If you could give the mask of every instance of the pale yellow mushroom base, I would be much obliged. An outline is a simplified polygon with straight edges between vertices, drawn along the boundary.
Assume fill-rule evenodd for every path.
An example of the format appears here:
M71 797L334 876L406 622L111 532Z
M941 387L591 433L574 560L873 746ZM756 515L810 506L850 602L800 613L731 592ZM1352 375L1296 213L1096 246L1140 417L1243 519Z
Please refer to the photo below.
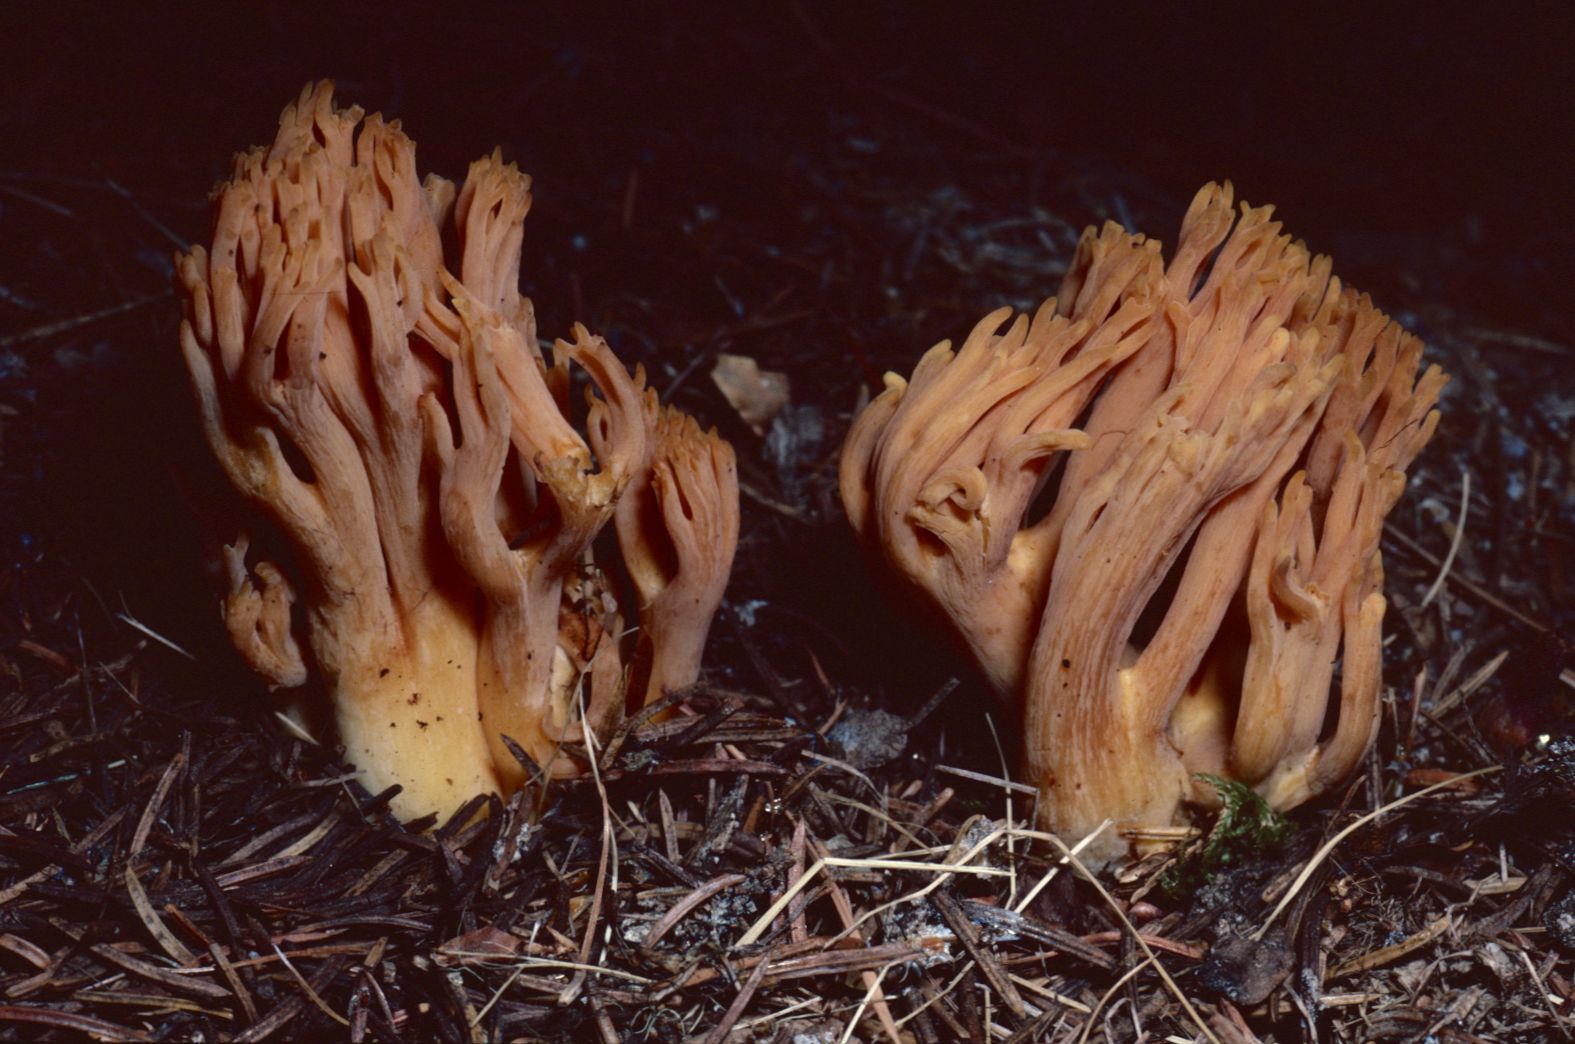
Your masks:
M397 782L405 788L390 802L390 810L404 822L435 812L442 820L475 795L500 790L476 704L478 640L475 620L449 603L435 597L411 614L409 633L420 637L407 648L341 650L346 665L330 683L339 731L349 760L366 790L374 796Z

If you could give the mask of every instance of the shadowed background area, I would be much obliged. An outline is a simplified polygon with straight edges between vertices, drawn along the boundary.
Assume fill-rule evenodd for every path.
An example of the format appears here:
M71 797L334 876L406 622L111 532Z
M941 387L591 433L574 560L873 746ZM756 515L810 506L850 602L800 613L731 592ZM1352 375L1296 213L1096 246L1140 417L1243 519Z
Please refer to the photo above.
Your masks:
M680 135L698 118L715 130L752 131L763 138L816 130L827 103L860 104L862 92L905 92L1016 144L1094 151L1120 162L1162 164L1188 185L1228 164L1244 179L1278 177L1300 202L1343 207L1400 228L1473 209L1501 210L1507 196L1545 207L1566 196L1555 161L1572 109L1558 60L1569 52L1570 21L1510 8L1489 19L1480 8L1436 4L1426 18L1405 10L1215 8L1211 16L1169 5L1103 15L1075 5L1004 4L973 12L937 5L654 5L582 7L578 16L521 5L451 13L409 4L271 10L191 4L136 10L67 3L8 13L6 131L27 135L11 143L85 166L158 167L186 142L224 144L234 124L274 112L274 96L309 77L329 75L378 94L377 103L446 128L456 143L476 134L513 134L544 159L626 160L642 129ZM1405 209L1362 202L1385 183L1412 201Z
M1254 4L1200 11L1170 4L1101 14L1073 5L1004 4L966 13L957 5L771 5L591 5L574 15L522 5L450 13L406 3L351 9L193 4L141 9L57 5L6 12L7 89L0 117L6 156L63 173L112 176L131 189L186 194L221 175L229 152L258 140L284 99L307 80L330 75L362 106L399 114L421 143L426 164L456 176L478 150L498 141L545 185L541 206L603 186L615 206L630 168L646 168L650 206L719 201L768 209L792 189L794 156L839 132L839 121L878 121L891 109L923 114L944 153L996 155L1006 165L1043 150L1087 156L1152 181L1179 200L1209 178L1233 177L1249 197L1274 199L1315 242L1338 234L1378 237L1467 229L1479 248L1507 252L1570 224L1566 152L1574 120L1563 64L1575 39L1571 18L1529 5L1486 14L1472 5L1270 10ZM754 180L738 180L738 165L753 165Z

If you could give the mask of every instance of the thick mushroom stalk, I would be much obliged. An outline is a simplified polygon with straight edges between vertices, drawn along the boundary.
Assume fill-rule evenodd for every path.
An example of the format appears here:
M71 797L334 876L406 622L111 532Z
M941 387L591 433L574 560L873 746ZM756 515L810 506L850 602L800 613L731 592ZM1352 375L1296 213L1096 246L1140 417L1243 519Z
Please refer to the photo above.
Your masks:
M516 409L510 402L549 398L543 368L512 325L464 296L463 286L450 284L463 331L455 353L454 388L460 435L457 446L446 413L434 396L422 403L442 465L442 527L461 565L480 587L484 604L478 707L501 774L510 785L524 781L523 771L502 739L512 739L552 776L574 775L580 766L556 755L565 739L576 739L582 681L587 689L586 715L594 725L617 707L622 692L616 604L585 560L592 541L611 517L632 465L643 453L644 431L637 392L604 343L577 326L575 343L557 342L555 352L584 366L608 398L592 401L593 420L609 430L599 467L572 427L545 433L534 424L535 414ZM505 492L502 485L512 469L524 478L520 489Z
M849 516L867 549L938 610L1000 693L1023 702L1023 771L1040 786L1040 819L1054 830L1082 835L1109 818L1124 824L1171 824L1189 801L1209 799L1191 781L1201 771L1244 779L1282 809L1306 800L1348 775L1375 734L1380 685L1381 525L1404 485L1403 471L1431 434L1442 376L1435 368L1417 381L1421 345L1330 276L1330 265L1284 235L1266 207L1232 212L1231 187L1210 185L1194 199L1173 258L1161 270L1156 245L1112 227L1087 233L1057 299L996 335L1007 313L990 315L955 356L945 344L925 355L909 382L888 374L887 388L855 422L844 448L840 487ZM1331 678L1343 653L1338 710L1326 734ZM1099 856L1114 856L1120 843L1107 839ZM1030 510L1053 482L1053 500Z
M644 393L602 340L576 326L574 342L558 342L550 368L537 342L532 307L518 290L522 225L530 204L529 179L495 154L475 163L460 191L440 178L417 179L413 144L394 123L333 107L329 83L310 87L284 113L273 145L238 156L233 177L217 191L214 242L176 260L186 311L180 337L208 443L231 481L284 539L254 542L251 527L223 551L226 624L242 657L274 686L294 688L316 677L328 691L348 757L372 791L402 786L391 808L404 819L451 812L476 794L511 787L527 777L505 736L552 776L573 774L581 765L558 748L608 724L623 707L625 657L616 598L591 561L590 548L634 476L650 469ZM572 423L568 401L570 362L590 376L586 440ZM681 660L697 660L694 642L674 639ZM254 547L279 548L274 561L251 558Z

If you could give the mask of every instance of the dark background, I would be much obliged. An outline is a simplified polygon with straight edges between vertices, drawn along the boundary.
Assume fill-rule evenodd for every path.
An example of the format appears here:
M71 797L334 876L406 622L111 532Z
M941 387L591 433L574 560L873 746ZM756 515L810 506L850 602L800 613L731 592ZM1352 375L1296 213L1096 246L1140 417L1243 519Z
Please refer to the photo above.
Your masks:
M638 159L645 133L680 134L695 121L768 155L824 131L827 107L859 108L889 90L949 111L1005 142L1095 154L1160 179L1179 193L1223 172L1280 200L1302 220L1381 231L1426 228L1478 216L1505 232L1568 216L1567 170L1572 101L1567 67L1575 19L1566 5L1120 5L1101 13L1066 4L941 5L872 3L561 5L581 13L528 4L439 12L434 5L67 5L7 5L5 41L8 88L1 118L10 166L29 156L69 170L111 172L138 187L174 188L153 179L187 163L192 146L209 145L218 155L252 141L290 93L311 77L334 76L365 105L403 114L439 166L463 163L476 150L467 140L507 140L531 166L619 170Z
M1568 181L1574 123L1568 61L1575 48L1575 15L1566 4L1154 5L919 4L669 4L501 6L439 13L436 5L8 5L1 35L7 87L0 109L0 148L7 168L112 178L154 207L180 207L222 175L230 152L263 139L283 102L311 78L336 77L346 99L402 117L430 167L456 177L477 153L498 142L538 179L541 209L578 195L617 205L628 171L642 167L651 208L735 201L766 209L794 192L795 160L839 132L838 121L873 122L891 110L926 113L937 145L958 157L993 152L1004 165L1046 153L1073 154L1146 179L1183 202L1203 181L1230 176L1249 199L1274 201L1315 247L1332 249L1339 237L1467 236L1476 248L1509 258L1563 235L1572 218ZM202 222L176 222L177 235L200 236ZM727 179L741 163L754 165L752 180Z

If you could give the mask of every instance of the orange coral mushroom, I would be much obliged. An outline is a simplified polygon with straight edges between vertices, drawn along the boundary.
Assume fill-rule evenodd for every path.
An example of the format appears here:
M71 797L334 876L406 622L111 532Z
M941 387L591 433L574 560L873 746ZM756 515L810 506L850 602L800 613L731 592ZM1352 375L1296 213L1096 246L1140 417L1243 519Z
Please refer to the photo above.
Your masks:
M1112 225L1086 233L1058 297L997 333L1009 312L989 315L955 353L945 342L925 355L909 380L888 374L886 389L855 422L844 447L840 487L849 518L868 550L938 611L998 691L1023 702L1023 770L1041 789L1040 819L1051 829L1082 835L1108 818L1126 824L1170 824L1189 801L1210 799L1191 782L1202 771L1242 779L1283 809L1326 789L1353 769L1375 733L1380 685L1381 525L1404 485L1404 470L1432 433L1443 376L1435 367L1417 380L1421 344L1330 274L1330 264L1281 233L1268 208L1233 208L1230 185L1205 187L1189 209L1174 256L1163 265L1157 244ZM1342 661L1338 713L1326 736L1330 681ZM1105 840L1097 854L1112 857L1120 842Z
M209 444L233 484L285 538L288 561L249 560L254 543L245 532L225 551L225 620L242 657L274 686L298 686L315 676L329 691L348 756L372 791L401 785L392 809L403 818L451 812L477 793L513 787L526 777L505 736L553 776L575 773L581 765L559 748L620 714L626 689L623 628L612 586L590 561L590 546L628 493L663 498L665 489L702 489L707 510L733 537L693 539L686 512L660 512L645 540L671 539L681 549L682 573L706 576L644 657L660 664L667 689L691 684L736 544L737 483L727 446L675 413L657 426L642 388L601 339L576 326L574 342L556 342L550 367L537 341L532 306L518 291L522 223L530 205L529 179L495 154L473 164L463 186L416 174L413 144L396 123L333 107L331 84L309 87L284 113L273 145L238 156L233 177L217 191L214 243L177 259L177 278L186 303L180 338ZM568 363L590 376L585 437L571 423ZM458 248L444 258L444 229ZM636 562L641 601L650 599Z

